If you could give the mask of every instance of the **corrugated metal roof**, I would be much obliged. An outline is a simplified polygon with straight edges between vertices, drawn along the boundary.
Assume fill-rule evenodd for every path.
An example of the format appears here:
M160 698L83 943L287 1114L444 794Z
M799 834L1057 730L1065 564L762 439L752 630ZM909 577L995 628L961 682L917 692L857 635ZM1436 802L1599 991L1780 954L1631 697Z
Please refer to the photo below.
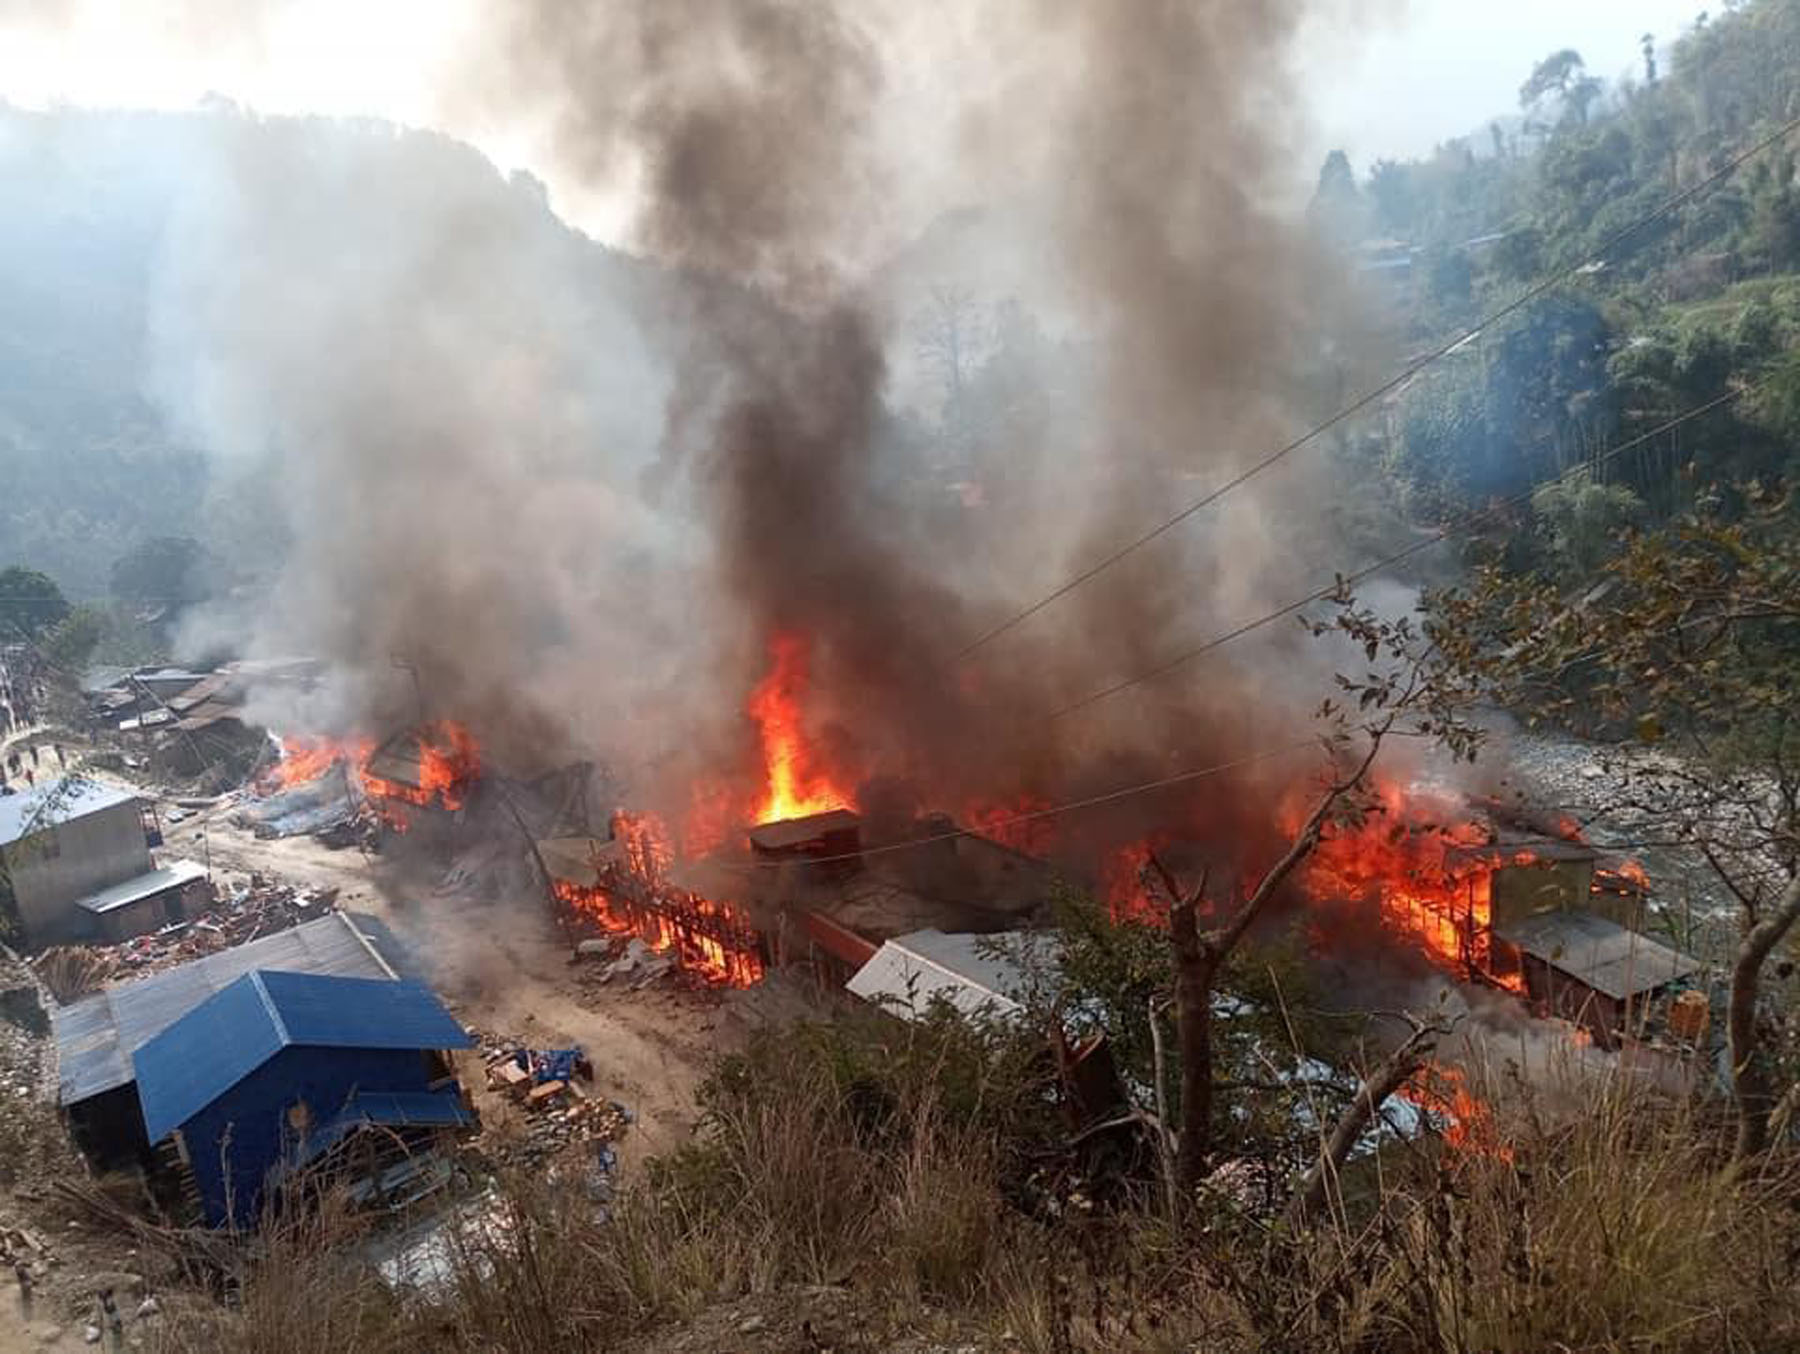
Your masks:
M164 866L79 900L76 906L95 914L101 914L206 877L206 868L198 862L177 859Z
M1495 928L1494 935L1598 992L1619 1000L1656 990L1703 967L1701 962L1597 914L1579 911L1551 910Z
M438 1091L412 1092L360 1092L351 1096L340 1111L308 1135L294 1162L296 1166L313 1161L341 1140L365 1125L379 1125L389 1127L452 1127L472 1124L473 1118L464 1107L457 1089L446 1088Z
M999 935L947 934L935 929L924 929L887 941L846 985L850 992L905 1017L919 1017L939 997L966 1014L1010 1014L1023 1009L1018 999L1027 985L1027 972L1009 956L991 956L982 950L1000 943L1010 950L1043 945L1043 938L1022 931Z
M140 1104L148 1140L155 1143L213 1103L280 1051L293 1046L357 1049L446 1049L472 1046L473 1040L428 988L420 983L257 970L226 986L139 1048L134 1056Z
M364 769L373 776L415 788L422 788L421 753L421 733L417 730L407 730L394 735L376 749L367 760Z
M375 942L388 940L383 934L368 935L365 923L345 913L336 913L85 998L51 1012L60 1061L60 1102L68 1107L130 1083L134 1078L132 1054L157 1034L245 973L261 968L391 980L394 970Z
M36 831L87 816L138 798L138 794L129 788L83 777L67 777L48 782L26 792L0 796L0 847L6 846Z

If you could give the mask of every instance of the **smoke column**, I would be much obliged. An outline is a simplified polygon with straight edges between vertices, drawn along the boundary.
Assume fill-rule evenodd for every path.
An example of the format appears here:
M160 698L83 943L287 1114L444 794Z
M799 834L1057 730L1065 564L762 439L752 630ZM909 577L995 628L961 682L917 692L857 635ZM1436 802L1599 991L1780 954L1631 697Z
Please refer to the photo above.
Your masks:
M908 780L934 808L1015 794L1068 795L1258 747L1319 695L1319 674L1265 645L1070 724L1046 725L1043 712L1291 594L1312 576L1291 543L1320 535L1307 477L1285 474L1274 497L1242 492L962 665L953 656L972 636L1293 433L1293 371L1307 360L1328 286L1299 223L1277 203L1292 149L1296 87L1287 56L1303 6L1200 0L1122 5L986 0L932 25L862 2L533 2L502 9L446 103L546 124L559 171L631 202L630 258L594 267L591 248L499 179L451 173L453 143L418 158L416 136L347 156L299 125L223 128L205 150L210 177L172 241L158 308L164 394L202 441L241 465L273 466L290 546L271 608L247 622L257 651L317 652L351 673L332 714L374 727L404 716L414 696L394 662L408 664L433 711L466 718L502 755L542 763L584 752L663 767L671 799L696 772L750 774L756 751L742 709L777 634L802 634L811 647L816 732L856 777ZM1004 254L1014 240L1042 249L1022 307L1061 318L1019 373L1020 397L958 453L989 491L987 508L947 509L946 473L891 403L894 349L919 298L892 266L918 232L959 211ZM936 130L914 129L922 64Z
M1289 147L1293 93L1284 61L1302 6L986 4L974 26L1001 66L996 96L961 111L952 181L1017 190L1062 272L1039 285L1080 318L1093 399L1048 457L1002 443L982 449L988 471L1004 479L1009 461L1048 473L1031 518L929 523L884 472L897 450L884 442L883 297L854 264L896 188L882 113L884 33L872 9L765 1L747 5L535 6L508 43L516 92L547 89L560 158L594 175L637 172L639 241L652 257L690 270L684 324L690 342L667 413L664 458L685 465L711 530L716 583L732 604L714 623L748 640L736 660L745 685L772 633L803 633L813 645L815 674L847 759L865 771L914 776L938 794L994 787L996 769L1048 777L1065 791L1081 767L1119 772L1178 735L1184 755L1240 751L1257 731L1244 712L1271 704L1227 667L1094 733L1047 732L1037 715L1115 672L1148 665L1182 624L1213 623L1278 592L1265 518L1245 501L1183 548L1145 552L967 671L951 657L997 610L1018 604L960 561L993 549L990 533L1018 538L1035 567L1019 585L1039 589L1152 522L1192 475L1220 478L1292 428L1285 393L1322 278L1297 227L1270 199Z

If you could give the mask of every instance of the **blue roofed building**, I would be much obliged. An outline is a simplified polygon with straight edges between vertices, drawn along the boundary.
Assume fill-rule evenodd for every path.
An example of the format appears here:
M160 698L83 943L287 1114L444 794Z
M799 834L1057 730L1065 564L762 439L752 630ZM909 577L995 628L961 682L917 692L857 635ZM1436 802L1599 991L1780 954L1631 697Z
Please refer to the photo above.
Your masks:
M200 1213L212 1225L254 1224L270 1188L302 1168L312 1169L364 1136L387 1150L422 1144L472 1121L446 1052L471 1046L472 1039L429 989L418 982L257 969L224 986L134 1051L133 1061L146 1138L151 1144L172 1144L181 1168L191 1179Z

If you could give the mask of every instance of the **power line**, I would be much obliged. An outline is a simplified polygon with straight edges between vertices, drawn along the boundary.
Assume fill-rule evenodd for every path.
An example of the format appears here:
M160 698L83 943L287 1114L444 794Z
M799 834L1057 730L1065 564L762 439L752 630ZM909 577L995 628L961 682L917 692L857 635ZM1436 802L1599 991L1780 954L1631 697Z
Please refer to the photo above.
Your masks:
M1590 255L1542 280L1504 306L1402 370L1398 375L1370 390L1300 436L1248 467L1140 536L1118 548L1043 597L981 634L955 655L959 662L1147 545L1351 417L1406 384L1423 371L1544 294L1601 263L1618 245L1669 215L1724 180L1748 161L1800 129L1800 118L1796 118L1732 158L1713 173L1664 201L1659 207L1606 238Z
M1592 460L1572 466L1557 475L1439 529L1405 547L1357 571L1340 576L1333 584L1229 630L1148 670L1104 687L1050 713L1051 721L1085 709L1129 688L1149 682L1255 631L1307 607L1438 544L1471 525L1528 502L1538 490L1608 462L1700 416L1737 400L1759 387L1760 381L1732 390L1692 408L1662 424L1607 451Z

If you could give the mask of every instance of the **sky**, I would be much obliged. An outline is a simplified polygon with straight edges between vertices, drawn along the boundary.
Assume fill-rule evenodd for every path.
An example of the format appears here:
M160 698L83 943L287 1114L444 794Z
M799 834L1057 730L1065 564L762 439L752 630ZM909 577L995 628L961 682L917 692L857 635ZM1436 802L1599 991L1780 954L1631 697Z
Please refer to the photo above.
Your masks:
M1320 147L1345 149L1360 174L1377 159L1423 156L1445 139L1481 130L1494 116L1518 112L1517 91L1537 62L1554 51L1571 47L1582 54L1590 73L1612 82L1626 73L1642 79L1641 35L1651 32L1662 49L1690 27L1709 0L1508 0L1502 4L1481 4L1471 0L1410 0L1382 21L1364 20L1356 26L1315 24L1303 42L1300 57L1315 94L1312 111Z
M486 5L505 0L317 0L255 7L264 16L254 25L233 21L231 0L0 0L0 98L31 107L56 102L117 107L190 108L206 95L222 95L263 112L379 116L410 125L435 125L478 145L504 169L528 168L549 182L553 199L566 208L575 197L546 159L533 129L504 124L467 106L447 108L440 96ZM1297 178L1309 180L1327 149L1344 148L1362 173L1378 158L1422 155L1447 138L1478 131L1494 116L1515 112L1518 87L1538 59L1564 46L1580 50L1592 72L1609 79L1641 69L1638 38L1648 30L1664 45L1691 24L1705 0L1511 0L1500 6L1465 0L1373 0L1355 22L1311 23L1294 56L1306 82L1312 133L1296 167ZM576 222L609 234L601 205L595 219ZM54 26L38 21L53 8L61 16Z

